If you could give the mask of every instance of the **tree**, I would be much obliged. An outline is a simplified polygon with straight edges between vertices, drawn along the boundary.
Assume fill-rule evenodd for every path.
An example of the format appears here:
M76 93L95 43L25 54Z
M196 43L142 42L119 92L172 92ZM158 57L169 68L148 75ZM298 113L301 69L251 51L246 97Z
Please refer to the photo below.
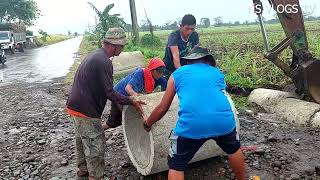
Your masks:
M221 16L214 18L214 21L216 26L220 26L223 25L223 21Z
M303 12L303 16L304 18L308 18L308 17L313 15L316 8L316 6L314 5L312 6L304 6Z
M201 26L206 28L210 27L210 19L208 18L201 18L200 23Z
M149 19L145 9L144 7L144 10L147 21L149 28L150 33L153 38L154 35L154 28L150 19Z
M130 10L131 17L132 27L133 42L134 44L138 44L139 42L139 29L137 19L137 15L136 11L135 0L129 0Z
M71 36L71 31L69 30L68 32L68 36Z
M125 31L128 32L132 32L132 25L130 24L125 24L124 27Z
M37 32L41 35L40 39L44 42L46 42L48 37L50 37L47 32L43 31L44 30L40 30Z
M125 24L123 18L120 18L120 14L115 14L111 15L109 14L111 9L114 7L114 4L111 4L107 5L103 11L99 11L92 3L88 2L88 3L91 7L96 13L98 17L99 21L99 22L97 25L95 30L98 36L100 41L105 37L105 35L109 28L116 27L120 27L124 28Z
M33 34L33 31L27 30L26 32L26 36L33 36L34 32Z
M240 24L240 22L239 21L235 21L234 24L235 26L239 26Z
M0 5L0 22L5 23L22 23L28 26L29 26L33 25L35 20L40 16L40 11L35 1L33 0L1 0Z
M74 36L77 37L78 35L77 31L76 33L75 31Z
M150 30L148 21L146 20L141 20L141 21L140 25L139 30L145 32L145 31L149 31Z

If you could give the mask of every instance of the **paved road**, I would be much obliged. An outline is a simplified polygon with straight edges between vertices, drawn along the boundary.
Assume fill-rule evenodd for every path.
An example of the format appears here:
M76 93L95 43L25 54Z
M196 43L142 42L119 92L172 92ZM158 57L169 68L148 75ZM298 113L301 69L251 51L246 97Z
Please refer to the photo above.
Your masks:
M82 39L82 37L75 38L58 43L48 46L35 49L26 49L24 53L17 53L13 55L8 55L6 64L2 66L0 64L0 82L15 82L19 81L26 82L47 82L54 78L60 77L66 75L74 60L77 56L77 52Z

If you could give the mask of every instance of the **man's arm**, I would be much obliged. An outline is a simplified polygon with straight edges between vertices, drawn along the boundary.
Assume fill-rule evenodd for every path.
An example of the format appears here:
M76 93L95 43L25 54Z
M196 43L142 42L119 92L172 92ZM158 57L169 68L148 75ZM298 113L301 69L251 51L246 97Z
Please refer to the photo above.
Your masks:
M126 92L130 95L128 96L137 96L140 95L136 92L134 90L131 84L127 84L125 88Z
M131 96L136 96L140 94L138 93L141 93L144 86L144 74L142 69L138 70L136 70L132 75L132 77L128 83L125 88L126 92ZM141 90L141 92L136 92L134 89L134 87L137 91Z
M145 120L145 124L150 128L146 128L147 131L150 131L151 126L156 122L160 120L167 112L170 107L176 92L175 93L174 80L172 76L169 79L167 88L165 93L159 105L154 109L149 117Z
M181 67L180 60L180 54L178 46L170 46L170 50L172 54L173 58L173 62L176 69L180 68Z

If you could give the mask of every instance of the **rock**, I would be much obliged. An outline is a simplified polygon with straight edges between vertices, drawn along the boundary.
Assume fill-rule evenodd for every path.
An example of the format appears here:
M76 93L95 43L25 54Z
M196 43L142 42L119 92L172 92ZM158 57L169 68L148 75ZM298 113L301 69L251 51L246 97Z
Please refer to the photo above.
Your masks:
M27 180L28 180L30 176L28 175L24 175L22 178L22 179Z
M245 114L251 116L255 116L255 112L251 110L247 109L246 111L245 109Z
M44 139L40 139L42 140L39 140L36 142L40 145L42 145L46 144L46 140Z
M297 174L293 174L289 177L293 180L299 180L300 178L301 177Z
M34 140L35 137L32 135L30 135L26 138L30 141Z
M67 166L68 164L68 160L65 159L61 161L60 164L62 166Z
M274 167L274 171L279 171L280 169L278 167Z
M253 167L255 168L259 168L259 161L254 161L252 164Z
M281 168L281 162L280 161L276 161L271 164L274 168L275 167Z
M19 146L23 144L24 142L23 141L19 141L16 145Z
M305 174L309 176L312 176L314 174L315 170L314 168L309 168L305 170Z
M26 163L29 163L35 161L35 157L33 156L31 156L27 158L22 162Z
M21 132L20 128L13 128L15 129L10 129L9 132L10 135L15 135L20 133Z
M279 178L280 179L284 179L285 178L284 175L280 175Z
M59 149L58 147L58 152L63 152L64 150L61 146Z
M32 172L31 175L38 175L40 173L38 172L40 171L36 170Z
M269 159L273 158L269 155L268 154L265 158L269 160Z
M115 141L111 139L110 139L106 141L106 145L110 145L114 143L115 143Z
M4 171L5 172L7 173L11 171L10 170L9 168L5 168Z
M268 136L267 140L270 142L276 142L278 140L275 136L269 135L271 136Z
M126 168L130 167L130 163L128 162L126 162L121 165L122 168Z
M18 177L20 174L20 170L17 170L13 171L13 173L14 177Z
M29 150L25 152L27 153L25 154L33 154L33 151Z
M257 154L261 155L265 154L265 150L261 148L259 148L254 152Z
M30 175L31 174L31 170L30 169L26 169L25 172L26 175Z
M218 172L219 177L225 177L226 173L226 169L224 168L219 168L217 174Z
M320 165L317 165L315 168L316 174L319 175L320 175Z

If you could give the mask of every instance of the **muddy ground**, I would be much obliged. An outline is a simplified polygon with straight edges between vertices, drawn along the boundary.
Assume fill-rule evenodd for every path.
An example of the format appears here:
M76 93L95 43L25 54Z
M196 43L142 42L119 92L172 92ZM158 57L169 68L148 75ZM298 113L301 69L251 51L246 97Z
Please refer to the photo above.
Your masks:
M73 126L65 112L65 88L60 78L48 83L20 83L0 84L0 179L76 179L75 175L76 171L75 163L74 138ZM250 150L245 152L247 165L248 177L255 175L267 180L276 179L320 179L320 129L314 129L306 127L301 127L281 122L274 115L247 111L240 114L241 130L240 138L243 146L257 147L257 150ZM166 179L166 172L148 177L140 176L131 163L127 155L123 139L121 128L106 131L107 142L105 180L109 177L116 177L120 179ZM233 179L233 175L227 165L226 157L218 157L196 163L191 165L186 174L187 179Z

